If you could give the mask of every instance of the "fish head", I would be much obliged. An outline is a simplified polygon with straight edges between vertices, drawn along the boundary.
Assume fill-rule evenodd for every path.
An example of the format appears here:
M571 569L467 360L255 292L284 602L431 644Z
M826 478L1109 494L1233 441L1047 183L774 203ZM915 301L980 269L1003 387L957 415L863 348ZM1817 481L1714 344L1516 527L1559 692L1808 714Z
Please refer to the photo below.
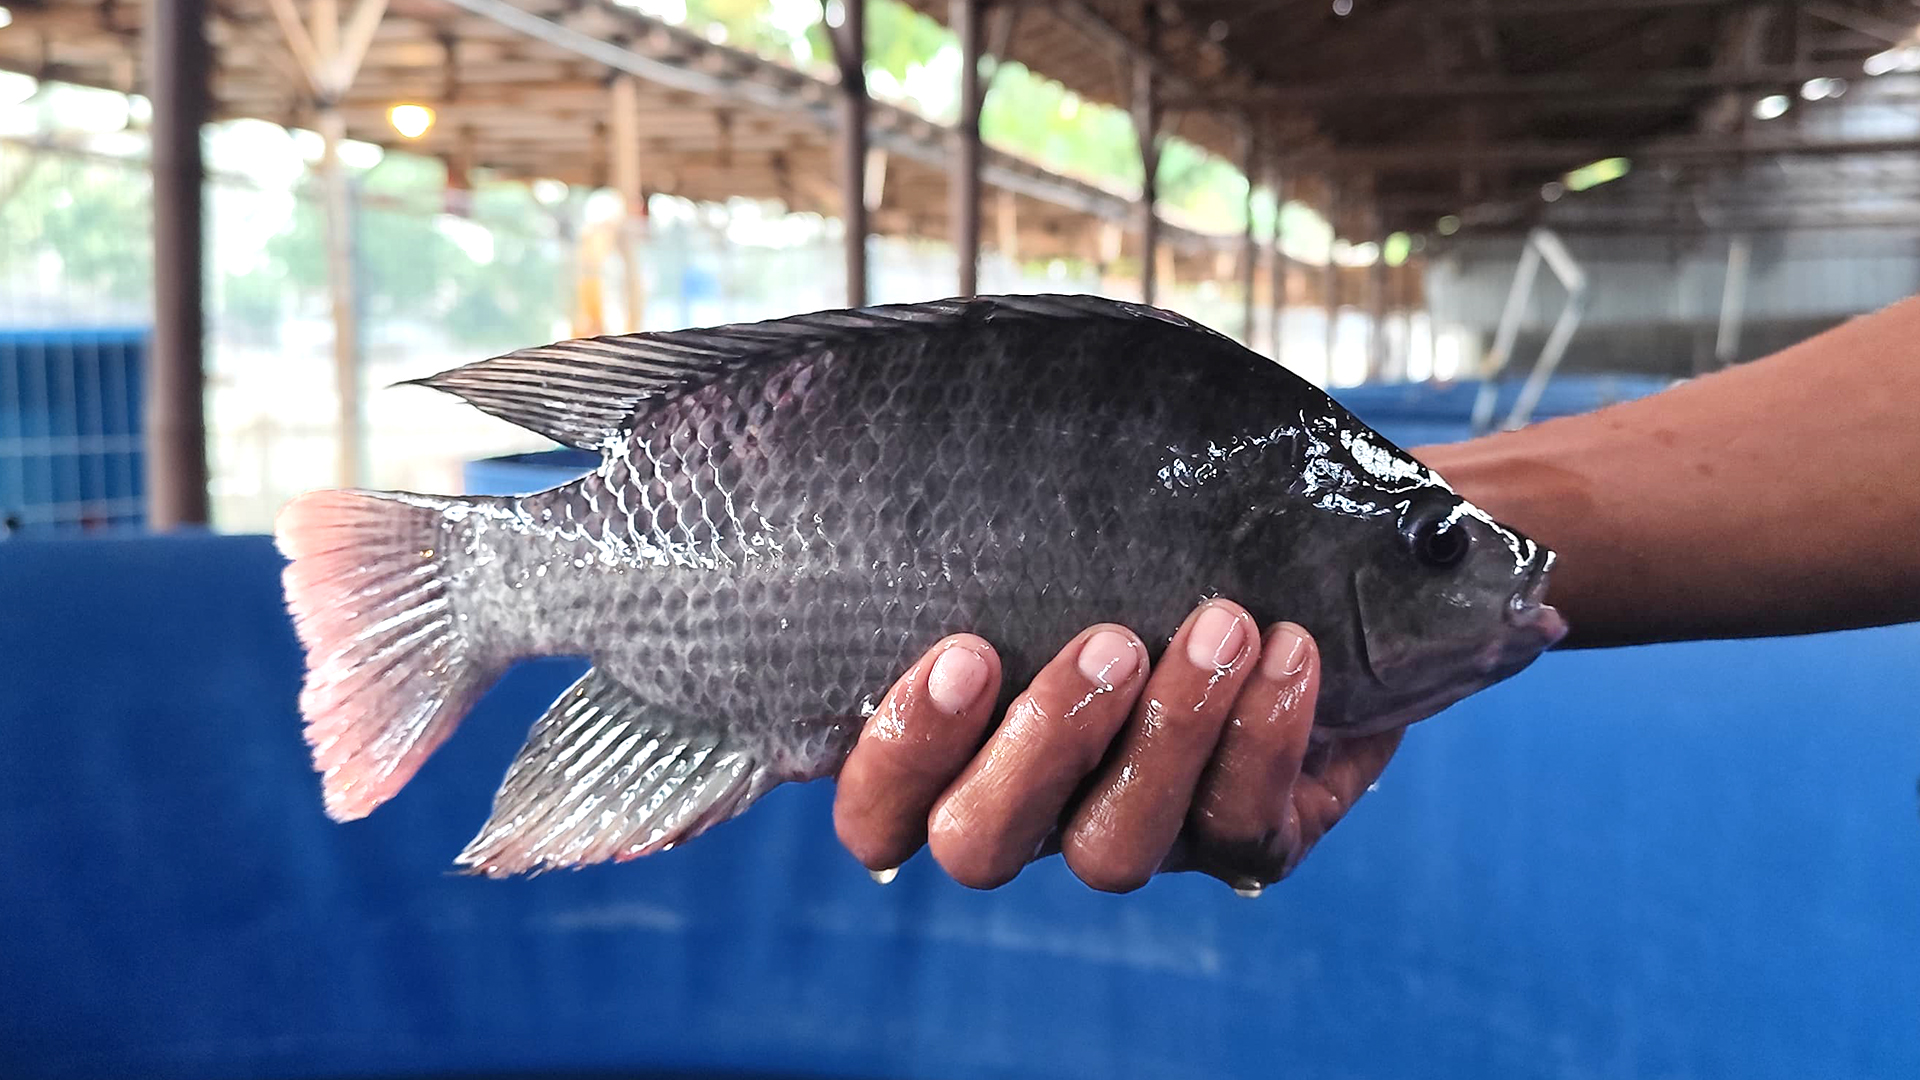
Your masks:
M1353 734L1396 727L1430 716L1464 697L1518 673L1565 635L1568 624L1544 599L1555 554L1520 533L1500 523L1428 474L1431 482L1402 490L1370 520L1360 559L1350 564L1350 601L1360 673L1352 682L1344 728Z

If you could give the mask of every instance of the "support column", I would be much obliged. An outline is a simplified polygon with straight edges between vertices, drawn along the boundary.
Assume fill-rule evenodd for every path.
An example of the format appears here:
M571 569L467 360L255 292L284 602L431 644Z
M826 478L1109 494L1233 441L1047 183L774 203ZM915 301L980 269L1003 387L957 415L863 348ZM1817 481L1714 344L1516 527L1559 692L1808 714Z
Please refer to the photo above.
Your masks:
M841 199L845 236L845 268L847 305L853 308L867 304L868 278L866 240L870 230L865 198L865 171L868 143L869 98L864 74L865 42L865 0L843 0L844 20L840 26L828 25L828 36L833 45L840 76L838 111L840 131Z
M357 0L349 19L342 25L339 0L311 0L310 23L302 23L293 0L269 0L268 6L314 94L323 149L319 167L325 211L327 272L332 306L338 421L336 480L340 486L359 486L363 481L363 421L360 404L360 336L355 265L353 186L339 159L338 145L346 136L345 120L338 107L351 86L387 8L386 0Z
M1273 186L1276 205L1272 241L1270 284L1271 292L1271 325L1270 332L1271 354L1275 362L1284 362L1284 327L1290 266L1284 248L1284 234L1281 222L1287 198L1286 183L1284 176L1275 175Z
M1133 59L1133 114L1143 169L1143 185L1136 209L1140 241L1142 303L1155 305L1159 236L1159 220L1157 214L1157 175L1161 153L1160 136L1161 112L1156 73L1152 58L1157 55L1158 20L1151 1L1144 10L1145 56Z
M149 527L160 530L207 523L209 514L204 393L203 170L200 133L210 111L210 62L203 0L149 0L146 27L148 85L152 103L151 156L154 258L154 321L146 377L145 481Z
M1749 269L1751 254L1751 238L1744 234L1736 234L1729 241L1722 300L1715 349L1715 360L1721 368L1730 365L1738 358L1740 337L1747 295Z
M1332 233L1324 274L1325 334L1325 370L1327 381L1331 383L1338 336L1338 320L1340 301L1339 273L1332 246L1339 239L1340 193L1337 181L1329 184L1329 221Z
M357 300L354 192L338 154L338 146L345 136L345 119L336 108L328 107L320 115L319 127L324 141L319 171L323 185L327 270L334 334L334 357L337 409L336 483L343 487L356 487L364 483L364 425L360 399L360 330Z
M1002 258L1015 265L1019 263L1020 234L1018 216L1018 198L1013 192L1002 189L996 197L996 245Z
M1291 268L1286 261L1286 234L1281 227L1281 216L1286 208L1286 177L1276 174L1273 178L1273 271L1269 285L1273 291L1273 326L1267 334L1267 340L1273 344L1273 361L1283 364L1286 347L1286 279Z
M1253 347L1256 333L1255 312L1255 283L1257 275L1258 244L1255 233L1254 210L1254 194L1259 166L1259 145L1258 130L1248 118L1242 137L1242 170L1248 184L1244 204L1245 227L1239 269L1242 291L1242 340L1249 348Z
M952 236L958 263L958 296L976 296L978 289L978 269L981 232L981 187L980 174L982 151L980 119L984 91L980 74L983 31L983 0L950 0L950 26L960 42L962 57L959 82L959 115L954 133L949 178Z
M639 333L644 327L645 299L644 275L638 249L644 235L647 209L643 187L640 146L639 95L638 79L631 75L620 75L612 84L609 131L613 186L622 199L621 216L615 232L617 249L623 270L626 330Z
M1377 255L1368 272L1367 298L1369 331L1366 380L1370 382L1383 379L1387 373L1389 345L1386 324L1387 296L1387 267L1384 254L1385 238L1376 234Z

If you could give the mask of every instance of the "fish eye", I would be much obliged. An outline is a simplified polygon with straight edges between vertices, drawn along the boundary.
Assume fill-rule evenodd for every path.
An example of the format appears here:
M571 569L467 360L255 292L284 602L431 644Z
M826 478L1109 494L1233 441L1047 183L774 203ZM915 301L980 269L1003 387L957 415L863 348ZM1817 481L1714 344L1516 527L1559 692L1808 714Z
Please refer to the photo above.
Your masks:
M1469 552L1474 538L1465 523L1457 518L1445 507L1434 507L1411 516L1403 532L1412 554L1422 563L1437 570L1457 566Z

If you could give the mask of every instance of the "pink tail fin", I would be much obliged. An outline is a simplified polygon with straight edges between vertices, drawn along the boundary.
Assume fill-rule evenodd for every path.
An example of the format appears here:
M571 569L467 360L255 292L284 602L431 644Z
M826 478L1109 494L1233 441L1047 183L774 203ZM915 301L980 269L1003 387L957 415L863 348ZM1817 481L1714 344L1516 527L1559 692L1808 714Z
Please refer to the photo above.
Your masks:
M308 673L300 701L316 769L322 774L326 812L337 821L361 818L398 792L449 734L485 688L490 673L468 661L469 646L450 607L444 563L446 499L325 490L300 497L283 509L276 523L277 546L290 561L283 574L284 592L307 656Z

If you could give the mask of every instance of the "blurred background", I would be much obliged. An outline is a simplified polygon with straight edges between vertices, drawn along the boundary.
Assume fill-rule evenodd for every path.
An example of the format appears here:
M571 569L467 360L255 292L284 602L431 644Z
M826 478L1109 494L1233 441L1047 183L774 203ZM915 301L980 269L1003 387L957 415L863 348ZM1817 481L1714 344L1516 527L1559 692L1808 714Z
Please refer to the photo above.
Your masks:
M640 864L502 885L446 876L523 730L577 669L556 661L515 671L401 799L362 825L324 821L294 712L300 668L265 531L289 497L322 486L516 493L577 476L579 456L402 380L556 338L768 318L841 305L1003 292L1095 292L1179 309L1314 381L1403 446L1442 441L1595 408L1768 353L1920 290L1920 4L1904 0L335 0L0 0L0 865L0 1076L744 1075L1797 1077L1920 1076L1920 848L1911 677L1916 628L1561 656L1419 728L1377 792L1286 887L1251 905L1204 883L1169 879L1126 899L1090 895L1052 862L992 896L956 889L922 858L880 890L832 843L827 789L783 790L700 844Z

